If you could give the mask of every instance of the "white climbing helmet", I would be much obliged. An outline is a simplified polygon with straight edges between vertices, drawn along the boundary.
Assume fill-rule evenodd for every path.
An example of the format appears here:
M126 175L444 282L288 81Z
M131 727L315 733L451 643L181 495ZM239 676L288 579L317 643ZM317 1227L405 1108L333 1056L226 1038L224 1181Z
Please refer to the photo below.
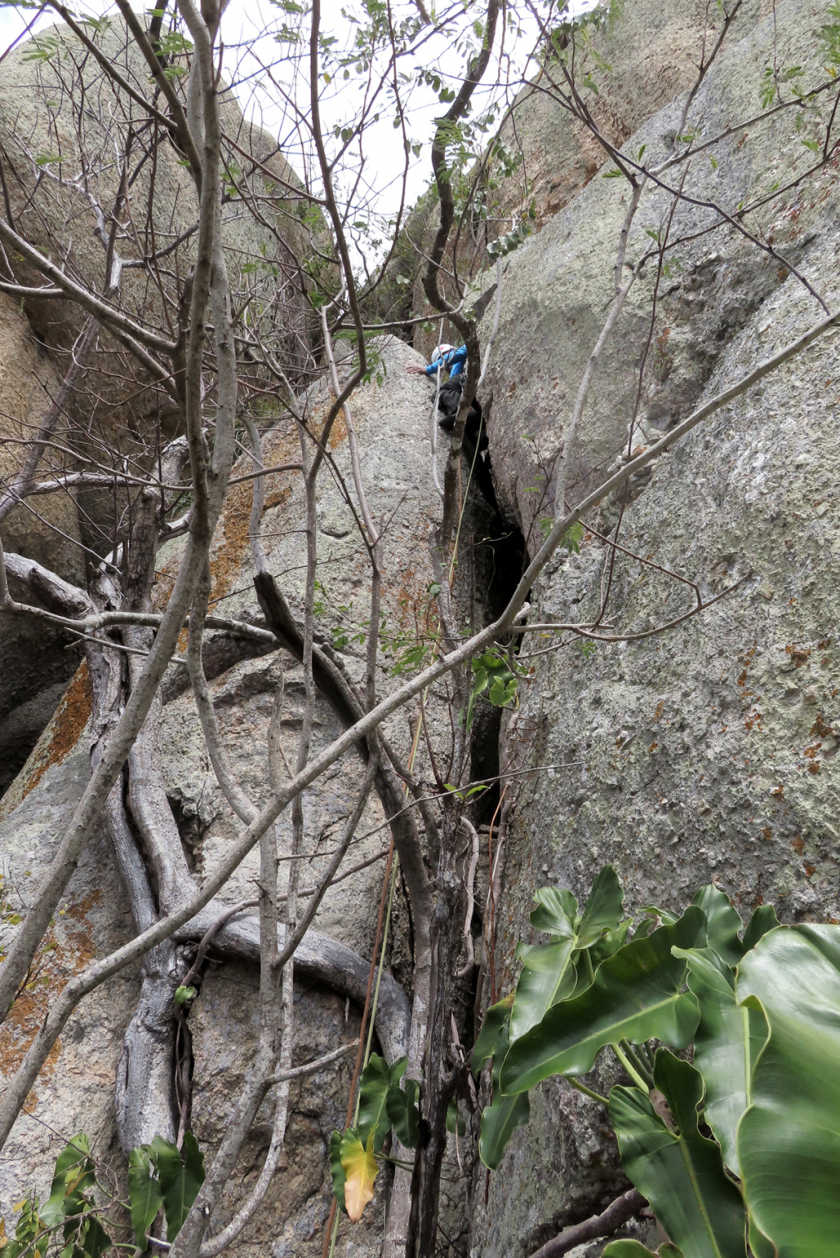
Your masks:
M437 361L438 359L443 357L454 349L453 345L446 343L442 343L434 348L432 355L432 362Z

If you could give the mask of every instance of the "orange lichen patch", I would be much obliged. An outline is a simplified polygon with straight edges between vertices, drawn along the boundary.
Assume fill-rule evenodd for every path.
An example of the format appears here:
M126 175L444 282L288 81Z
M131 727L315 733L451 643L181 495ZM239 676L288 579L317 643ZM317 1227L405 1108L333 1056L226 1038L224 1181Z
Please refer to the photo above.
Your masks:
M802 667L809 659L811 652L810 648L803 648L790 644L785 647L786 652L790 657L796 668Z
M97 954L87 913L101 899L102 891L95 890L67 906L59 916L63 924L69 921L78 923L77 929L62 929L52 925L45 935L22 989L16 998L0 1030L0 1071L9 1079L22 1062L50 1007L67 980L85 968ZM46 1082L53 1072L61 1052L60 1038L52 1048L39 1075L41 1081ZM37 1093L30 1093L26 1111L31 1113L37 1103Z
M220 523L211 551L210 566L212 582L209 608L232 590L235 578L247 554L249 543L250 517L253 500L254 481L246 481L229 488ZM268 436L264 443L264 458L267 466L293 461L296 449L293 436L278 433ZM266 510L283 504L291 494L291 480L278 489L275 475L267 477L267 493ZM233 475L244 474L252 468L250 457L242 457L233 470ZM295 473L286 473L283 477L292 477Z
M328 444L331 450L335 449L341 442L347 439L347 428L345 418L343 412L336 417L331 429Z
M73 678L47 728L31 754L21 773L20 784L16 800L17 804L30 793L50 767L61 763L74 748L88 721L92 708L92 692L87 664L84 660Z

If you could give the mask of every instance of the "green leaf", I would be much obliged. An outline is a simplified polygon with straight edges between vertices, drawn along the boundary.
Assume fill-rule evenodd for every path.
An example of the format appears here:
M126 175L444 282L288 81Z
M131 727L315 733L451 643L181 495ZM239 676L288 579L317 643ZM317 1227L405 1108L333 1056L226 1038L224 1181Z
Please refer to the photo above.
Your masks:
M681 993L687 964L671 954L672 947L693 947L705 939L705 920L700 909L691 906L677 923L660 927L647 938L635 939L602 963L589 990L548 1010L540 1024L512 1044L501 1071L501 1085L504 1093L523 1092L553 1074L586 1075L602 1047L623 1038L637 1044L654 1037L679 1049L691 1042L700 1015L695 996Z
M449 1103L447 1109L445 1123L447 1131L453 1135L457 1133L458 1137L464 1137L466 1134L466 1122L460 1111L457 1101L453 1099Z
M129 1154L129 1194L131 1213L131 1220L138 1246L144 1251L147 1247L146 1236L163 1203L158 1182L153 1176L151 1161L143 1149L135 1148Z
M530 1114L530 1105L528 1094L524 1092L513 1096L506 1096L497 1091L494 1096L492 1104L484 1109L482 1114L479 1144L480 1161L491 1170L498 1169L506 1146L516 1128L529 1122Z
M40 1212L44 1226L53 1227L66 1215L78 1213L83 1207L83 1194L95 1186L95 1171L89 1155L90 1149L87 1134L79 1133L69 1142L57 1157L50 1196Z
M491 1170L498 1169L506 1146L517 1126L528 1124L530 1113L530 1103L527 1093L511 1096L502 1095L500 1084L501 1071L509 1041L509 1027L506 1023L499 1038L494 1058L492 1081L494 1090L492 1103L482 1111L479 1144L479 1152L482 1162Z
M577 976L574 968L570 963L577 939L572 936L547 945L518 945L516 953L523 966L517 985L510 1021L510 1037L512 1041L518 1039L540 1023L547 1010L560 1001L571 995L575 987Z
M743 936L743 943L745 953L753 948L766 933L780 925L774 906L765 904L760 906L755 910Z
M561 937L572 937L576 935L575 922L578 907L576 898L568 889L542 888L533 895L538 907L530 913L531 924L538 930Z
M204 1170L203 1159L193 1135L187 1132L184 1142L184 1161L175 1145L159 1136L143 1148L149 1155L156 1168L167 1224L167 1241L172 1243L180 1230L204 1180Z
M767 1025L761 1011L737 1005L734 973L711 948L690 950L674 949L674 954L688 961L688 986L697 998L700 1009L700 1021L695 1036L695 1064L702 1074L706 1089L705 1118L721 1146L725 1162L736 1174L740 1174L736 1145L738 1123L750 1102L752 1068L767 1038Z
M655 1054L654 1085L664 1094L680 1134L673 1132L656 1112L649 1099L636 1089L615 1086L610 1094L610 1118L615 1129L624 1168L640 1192L647 1198L661 1225L686 1258L745 1258L746 1215L740 1191L725 1174L719 1146L699 1133L697 1109L703 1098L703 1081L699 1071L662 1048Z
M507 1025L514 999L513 993L488 1008L472 1052L471 1069L476 1076L480 1072L487 1060L494 1056L503 1037L507 1040Z
M104 1253L111 1248L111 1239L96 1216L88 1216L81 1225L79 1229L74 1258L101 1258Z
M726 895L711 883L699 890L691 902L702 909L706 916L708 931L708 945L715 950L728 965L736 965L743 955L745 947L738 936L743 924L739 915Z
M329 1150L329 1159L333 1183L334 1193L337 1203L341 1211L346 1213L346 1209L344 1196L345 1174L341 1159L341 1147L343 1136L341 1132L334 1131L330 1139Z
M350 1129L341 1140L340 1149L341 1164L345 1175L344 1190L344 1207L351 1221L357 1222L361 1219L365 1206L373 1198L374 1184L378 1169L373 1149L375 1131L372 1130L364 1146L356 1130Z
M753 1070L752 1104L743 1117L738 1131L738 1152L751 1221L765 1234L778 1258L824 1258L836 1251L840 1225L840 1194L837 1189L840 1148L840 928L833 925L804 925L791 928L783 926L766 934L740 964L736 987L738 999L763 1010L769 1026L769 1039Z
M195 998L197 992L196 987L180 985L176 990L174 994L174 1000L177 1005L181 1005Z
M618 929L622 919L624 896L617 874L610 865L602 867L594 882L589 896L584 907L582 918L578 930L578 947L588 948L598 940L605 932Z
M386 1099L386 1108L387 1116L398 1139L408 1148L416 1148L419 1142L420 1130L420 1085L417 1080L407 1079L403 1091L395 1084L389 1087Z
M372 1054L361 1075L358 1120L359 1137L363 1146L367 1144L369 1137L374 1135L373 1149L376 1154L380 1152L390 1126L386 1110L388 1092L391 1087L399 1088L399 1081L407 1068L407 1057L401 1058L390 1067L378 1054Z

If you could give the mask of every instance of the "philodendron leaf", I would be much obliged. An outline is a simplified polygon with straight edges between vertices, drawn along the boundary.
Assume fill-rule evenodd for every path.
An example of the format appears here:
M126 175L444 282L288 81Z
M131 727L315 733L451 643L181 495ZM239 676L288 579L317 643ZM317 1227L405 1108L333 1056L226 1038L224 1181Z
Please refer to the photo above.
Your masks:
M482 1162L491 1170L496 1170L501 1162L505 1148L516 1128L528 1123L530 1115L530 1103L527 1093L505 1097L500 1090L500 1076L503 1062L509 1046L509 1029L506 1023L497 1041L492 1073L493 1093L493 1102L482 1111L479 1144L479 1152Z
M510 1023L511 1041L520 1038L540 1022L548 1009L590 984L593 970L592 962L573 964L581 951L594 948L609 932L619 933L623 905L623 895L617 875L611 866L605 866L596 877L581 916L577 917L577 901L567 889L542 888L535 897L539 907L530 914L532 925L555 936L554 943L534 946L519 945L517 955L524 965L518 982ZM603 956L610 956L625 940L619 934L614 946L603 950Z
M713 884L708 884L700 889L694 897L692 903L702 909L707 918L708 946L714 949L727 965L736 965L744 954L744 945L738 935L743 925L740 917L728 897Z
M554 1074L582 1075L590 1070L601 1047L625 1038L636 1044L654 1038L680 1049L690 1043L700 1017L695 996L682 992L686 969L685 961L672 955L672 947L688 948L704 943L705 919L700 909L691 906L677 923L661 927L646 938L635 939L601 964L591 987L581 995L549 1008L541 1023L511 1045L501 1071L501 1090L508 1094L522 1092Z
M363 1145L356 1131L350 1129L341 1140L340 1151L340 1158L345 1177L344 1190L344 1206L350 1220L357 1223L361 1218L366 1204L372 1199L374 1192L374 1184L378 1168L373 1149L375 1130L371 1130L366 1145Z
M484 1109L482 1114L479 1144L479 1152L481 1160L490 1170L497 1170L501 1162L505 1148L516 1128L529 1122L530 1114L530 1104L527 1092L507 1097L497 1091L494 1096L492 1104Z
M420 1134L420 1086L418 1080L410 1079L405 1081L405 1087L402 1091L395 1082L389 1088L386 1099L386 1113L397 1137L405 1147L413 1149L418 1146Z
M576 936L568 936L546 945L518 945L517 956L524 966L518 981L510 1019L510 1035L512 1040L519 1038L540 1022L548 1009L571 994L575 987L577 975L571 961L576 944Z
M575 936L575 921L577 913L577 900L569 890L564 888L542 888L533 895L538 907L530 913L531 924L537 929L550 934L562 937Z
M159 1136L154 1137L151 1143L142 1147L156 1167L167 1225L167 1242L172 1243L180 1230L204 1180L203 1158L193 1135L189 1132L185 1135L183 1160L175 1144Z
M603 1252L603 1258L685 1258L681 1250L676 1246L666 1242L655 1251L651 1251L639 1242L634 1240L625 1239L613 1242L606 1247Z
M745 952L751 950L765 934L779 925L779 921L774 906L767 904L756 908L744 933L743 942Z
M742 959L735 988L739 1000L764 1010L770 1035L753 1071L752 1104L742 1118L738 1133L738 1154L751 1220L767 1238L777 1258L827 1258L837 1252L840 1229L840 1194L838 1190L840 1154L840 928L833 925L805 925L773 929ZM764 1253L760 1242L755 1252Z
M721 1147L725 1162L736 1174L740 1174L736 1145L738 1124L751 1099L751 1083L752 1067L767 1038L767 1024L760 1010L739 1006L736 1001L734 972L712 948L689 950L673 949L674 953L688 962L688 986L697 998L700 1009L700 1020L695 1036L695 1064L702 1074L706 1086L705 1117Z
M90 1155L89 1139L86 1134L80 1133L71 1140L57 1157L50 1197L39 1212L45 1226L52 1227L65 1216L76 1214L82 1207L82 1195L95 1186L95 1170Z
M672 1131L655 1111L649 1099L636 1089L615 1086L610 1095L610 1117L617 1136L623 1165L632 1182L647 1199L666 1233L687 1258L746 1258L746 1216L741 1195L735 1184L726 1176L718 1144L699 1134L697 1108L703 1097L703 1079L698 1071L666 1050L659 1049L655 1058L654 1083L666 1098L679 1132Z
M602 868L595 880L584 908L577 932L579 948L588 948L593 944L607 931L615 931L621 924L624 898L620 882L613 868L608 865Z
M144 1251L147 1247L147 1234L163 1203L157 1179L153 1176L151 1162L147 1154L140 1147L130 1151L128 1177L131 1220L138 1246Z
M515 998L513 993L488 1008L472 1052L471 1069L477 1076L488 1059L496 1054L501 1037L507 1038L509 1017Z
M386 1110L389 1088L397 1087L407 1065L407 1057L401 1058L390 1067L378 1054L372 1054L362 1073L360 1087L360 1099L358 1115L358 1128L361 1141L364 1146L370 1135L374 1135L373 1151L379 1154L390 1126Z

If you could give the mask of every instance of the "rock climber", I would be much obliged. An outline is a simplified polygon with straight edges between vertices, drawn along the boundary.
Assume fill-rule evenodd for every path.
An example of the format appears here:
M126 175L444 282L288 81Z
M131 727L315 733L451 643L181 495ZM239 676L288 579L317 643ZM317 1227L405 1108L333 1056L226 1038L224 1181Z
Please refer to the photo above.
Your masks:
M446 432L450 432L454 429L460 404L464 380L464 370L467 359L467 347L463 345L457 348L443 342L433 350L431 363L426 367L414 364L407 366L406 370L411 374L424 374L432 378L440 370L449 372L449 378L441 385L438 396L438 410L442 417L439 421L439 427Z

